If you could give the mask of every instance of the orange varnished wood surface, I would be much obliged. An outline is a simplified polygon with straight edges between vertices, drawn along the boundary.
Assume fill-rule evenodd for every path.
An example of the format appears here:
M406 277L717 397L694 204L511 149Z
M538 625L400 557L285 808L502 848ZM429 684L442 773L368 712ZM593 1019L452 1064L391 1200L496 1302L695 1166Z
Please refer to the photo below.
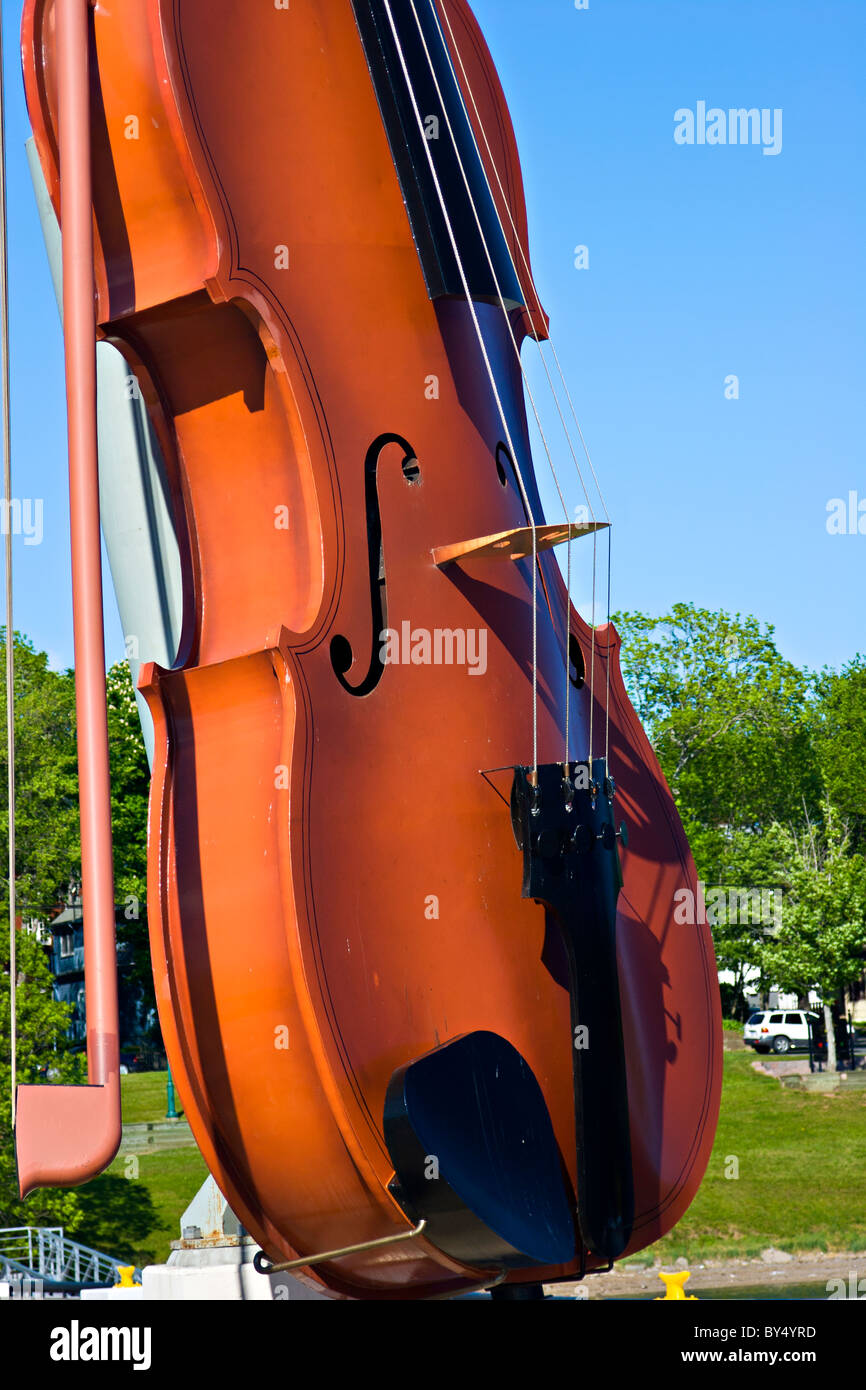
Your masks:
M135 368L167 455L184 536L189 613L175 669L148 669L143 679L158 734L150 813L149 921L161 1026L185 1110L210 1169L238 1215L271 1256L288 1259L408 1229L407 1219L386 1188L393 1172L381 1129L385 1089L395 1068L464 1032L488 1028L505 1036L529 1061L545 1094L568 1173L576 1174L569 999L564 969L539 907L520 898L521 864L508 813L509 776L480 770L531 761L532 564L465 559L439 571L430 554L439 545L526 525L516 487L500 485L494 458L503 434L465 304L430 303L349 0L293 5L288 12L226 0L99 0L95 7L94 151L98 324ZM695 884L694 867L671 796L622 685L613 630L595 633L597 730L610 666L612 765L629 834L618 927L637 1214L632 1251L670 1230L696 1192L712 1147L720 1084L720 1016L709 929L674 925L674 892ZM378 472L390 628L486 630L486 667L389 665L372 695L354 699L334 678L329 644L336 633L350 639L360 681L372 644L363 465L373 440L393 432L412 444L421 480L407 485L397 445L385 448ZM422 1296L478 1279L421 1240L319 1266L314 1275L339 1296ZM464 0L446 3L525 252L525 209L511 124L485 44ZM539 557L540 760L563 759L565 588L554 557ZM59 216L51 0L27 0L24 23L25 84L40 155ZM500 310L478 307L525 474L531 472L520 381ZM572 687L573 757L587 754L589 693ZM569 621L590 667L591 633L572 610ZM431 375L441 383L438 401L424 393Z

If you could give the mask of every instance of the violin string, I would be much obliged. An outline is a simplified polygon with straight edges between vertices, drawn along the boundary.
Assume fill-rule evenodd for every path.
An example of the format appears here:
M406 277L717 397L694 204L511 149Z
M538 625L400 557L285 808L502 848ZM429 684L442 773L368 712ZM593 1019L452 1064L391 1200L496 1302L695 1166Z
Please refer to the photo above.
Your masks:
M435 68L415 5L415 0L411 0L411 5L422 44L457 161L496 291L504 322L511 342L515 357L532 410L562 508L566 526L570 528L570 516L541 418L521 358L520 350L505 302L503 293L463 161ZM568 639L566 634L565 652L565 766L570 762L570 679ZM571 552L572 536L568 530L568 594L569 606L571 599ZM447 47L431 0L430 7L446 52ZM459 93L456 75L449 60L455 84ZM499 225L507 248L507 241L500 221ZM512 258L510 258L513 271L517 274Z
M511 432L496 381L459 249L457 240L426 135L423 121L392 12L390 0L384 0L385 9L437 194L483 358L513 464L521 496L529 519L532 538L532 679L533 769L537 783L538 759L538 570L537 564L538 548L537 525L524 482L517 452L512 441Z
M560 403L547 363L545 347L549 346L599 498L609 533L612 526L604 495L577 413L573 398L558 355L552 333L548 330L546 344L542 341L530 312L530 330L539 350L539 355L575 466L579 481L593 521L595 514ZM514 238L539 315L543 319L544 313L537 287L486 130L478 106L446 5L443 0L441 7L451 40L451 45L459 63L465 88L471 102L476 119L512 230ZM611 538L608 534L608 625L610 620L611 578ZM470 119L470 128L492 197L493 192L475 133L475 129ZM594 637L590 677L590 703L594 703ZM606 665L606 724L609 719L609 659ZM512 265L519 281L523 282L512 255ZM458 89L464 105L463 90L458 82ZM569 551L569 566L572 558Z
M8 814L8 848L9 944L10 1059L11 1109L13 1126L16 1112L17 1053L16 857L14 685L13 544L11 517L12 480L11 457L11 392L8 269L8 239L5 90L2 32L3 15L0 3L0 312L2 316L0 339L2 412L4 497L7 513L5 532L5 638Z
M610 770L610 695L611 691L610 678L611 649L610 642L611 608L612 546L611 527L607 531L608 549L607 604L607 616L608 644L606 662L605 732L605 763L609 776Z
M535 301L540 316L545 317L535 282L474 94L446 6L441 5L451 41L488 155ZM596 515L559 398L548 365L531 309L528 316L531 335L539 348L539 356L592 521L596 523ZM514 273L522 286L523 280L511 251L475 131L433 0L428 1L442 39L496 213ZM610 524L610 518L596 472L552 338L548 330L548 339L597 491L608 528ZM570 615L566 620L566 724L569 718L570 702ZM590 763L592 758L592 711L595 695L593 634L593 651L590 669ZM569 615L571 611L571 544L569 540L567 582ZM597 548L594 543L593 568L593 585L595 589ZM532 397L521 362L521 368L528 395ZM568 761L568 731L566 737L566 761ZM537 423L538 414L532 401Z
M544 313L530 264L514 219L509 200L480 113L446 6L443 2L441 8L448 28L452 46L460 66L465 86L474 110L478 127L482 134L490 162L514 236L514 242L518 249L539 314L543 319ZM569 387L552 336L548 328L547 344L550 348L577 430L581 445L588 463L606 521L610 519L603 492L580 423ZM531 322L532 335L539 348L539 353L574 460L583 492L593 521L595 514L572 443L569 431L562 416L558 397L552 382L546 360L543 343L533 322ZM470 119L470 128L476 147L481 158L474 127ZM482 157L482 166L492 195L486 168ZM512 257L512 262L519 281L523 281ZM465 108L462 90L458 82L458 89ZM430 0L438 24L438 16Z
M591 622L590 692L589 750L589 762L590 778L592 775L593 751L594 747L595 669L596 623L597 562L597 533L593 533L593 540L592 609Z

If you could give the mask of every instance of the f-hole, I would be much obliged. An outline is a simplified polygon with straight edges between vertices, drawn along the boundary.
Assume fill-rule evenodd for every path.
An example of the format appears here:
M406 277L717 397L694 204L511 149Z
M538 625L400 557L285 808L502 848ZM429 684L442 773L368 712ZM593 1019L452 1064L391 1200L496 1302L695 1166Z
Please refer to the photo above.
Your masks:
M511 457L509 452L504 444L499 443L496 451L495 460L498 477L501 485L504 489L508 487L508 481L507 466L513 468Z
M585 663L581 647L576 636L572 632L569 637L569 676L572 686L577 689L583 689L585 682Z
M387 629L387 594L384 549L378 491L378 468L382 452L393 443L403 450L402 470L405 481L410 487L421 482L421 471L414 449L404 438L396 434L383 434L370 446L365 461L365 505L371 608L372 645L368 669L360 684L352 685L345 677L355 662L354 651L347 637L337 634L330 643L331 663L340 685L354 697L368 696L377 686L384 672L384 665L381 659L381 634Z
M511 452L504 442L499 441L495 454L495 460L498 477L503 488L507 488L510 474L513 479L516 491L519 498L527 526L532 526L532 520L518 480L518 473Z

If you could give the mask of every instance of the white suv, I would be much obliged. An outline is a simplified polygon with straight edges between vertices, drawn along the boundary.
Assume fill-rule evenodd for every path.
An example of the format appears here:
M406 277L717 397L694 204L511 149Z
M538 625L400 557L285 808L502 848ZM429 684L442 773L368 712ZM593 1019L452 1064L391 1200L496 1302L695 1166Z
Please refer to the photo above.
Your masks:
M809 1032L807 1020L812 1020L813 1027L819 1021L817 1015L809 1011L798 1010L794 1011L765 1011L752 1013L744 1027L744 1042L759 1052L771 1051L783 1055L795 1049L809 1049Z

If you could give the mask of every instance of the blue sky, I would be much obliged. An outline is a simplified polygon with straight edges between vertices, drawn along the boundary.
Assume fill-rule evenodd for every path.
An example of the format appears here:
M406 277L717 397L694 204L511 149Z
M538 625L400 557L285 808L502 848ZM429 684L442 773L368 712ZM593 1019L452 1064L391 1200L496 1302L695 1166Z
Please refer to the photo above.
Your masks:
M579 12L569 0L475 0L475 9L499 68L517 132L528 202L536 280L614 522L613 606L663 614L677 599L753 615L775 626L782 653L803 666L842 665L865 646L863 617L866 535L828 535L827 502L853 491L866 503L862 409L866 356L864 169L866 5L854 0L595 0ZM19 3L4 6L9 174L15 496L44 499L44 540L38 547L16 539L16 624L59 665L72 663L61 336L23 151L28 129L18 58ZM752 145L678 145L674 113L702 101L710 108L782 109L782 149L775 157ZM120 624L109 591L106 652L110 662L124 655ZM589 269L574 269L574 248L589 248ZM725 399L726 377L739 377L739 400ZM584 605L589 589L584 555L577 595ZM571 455L557 440L557 458L567 476ZM528 362L531 378L543 396L537 363ZM546 464L539 451L535 465L545 487ZM559 519L547 487L548 515Z

